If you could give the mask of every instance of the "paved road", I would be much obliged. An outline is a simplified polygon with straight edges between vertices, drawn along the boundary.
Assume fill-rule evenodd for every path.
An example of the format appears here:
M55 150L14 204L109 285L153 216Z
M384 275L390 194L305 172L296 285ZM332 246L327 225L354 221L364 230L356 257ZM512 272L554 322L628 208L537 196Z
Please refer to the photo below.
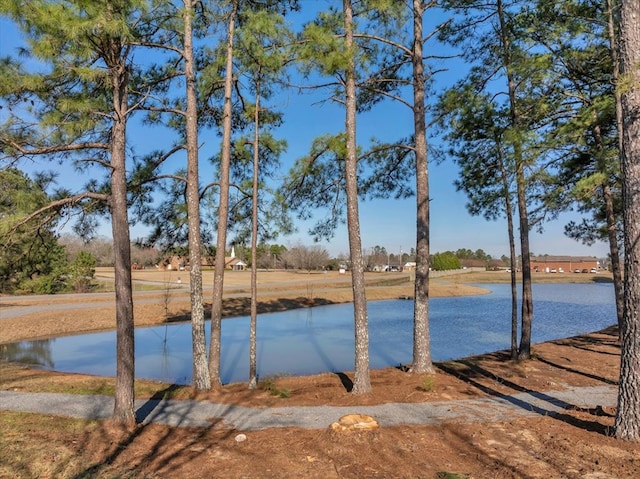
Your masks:
M609 386L594 387L570 388L560 391L523 393L476 399L422 403L385 404L374 406L340 406L251 408L242 406L219 404L201 401L151 400L137 400L136 404L138 421L142 423L160 423L178 427L210 427L213 421L221 419L228 426L243 431L283 427L296 427L308 429L324 429L345 414L366 414L375 418L382 427L386 426L419 424L430 425L445 422L497 422L525 417L562 415L564 410L579 408L590 410L598 406L607 407L616 406L617 388ZM17 411L90 419L107 419L113 411L113 398L108 396L85 396L65 394L0 391L0 410Z

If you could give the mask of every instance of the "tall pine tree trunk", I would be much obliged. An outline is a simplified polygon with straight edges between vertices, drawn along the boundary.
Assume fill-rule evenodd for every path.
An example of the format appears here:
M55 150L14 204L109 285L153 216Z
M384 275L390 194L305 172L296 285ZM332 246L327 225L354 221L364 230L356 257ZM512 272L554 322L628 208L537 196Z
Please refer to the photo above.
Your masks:
M609 182L609 173L610 167L607 161L600 155L598 162L598 170L607 173L601 185L605 211L605 219L607 228L612 274L613 272L615 301L616 305L617 321L619 329L621 329L623 313L623 299L622 276L617 234L617 221L615 211L613 196ZM605 148L600 125L596 124L592 132L596 147L601 153ZM619 143L620 145L619 151L623 151L620 143L622 125L620 121ZM619 78L619 74L614 74L614 78Z
M617 229L613 200L610 187L606 184L604 194L605 199L606 217L610 250L611 268L613 276L617 316L619 331L621 331L624 305L622 269L618 244ZM616 25L613 0L607 0L608 34L613 67L612 77L614 85L618 85L620 74L620 69L616 37ZM623 145L622 140L623 125L621 99L621 93L620 88L615 87L616 113L616 120L619 152L622 154Z
M257 267L258 221L259 163L259 135L260 119L259 115L260 109L260 84L258 83L256 87L256 98L254 116L253 166L252 195L252 217L251 224L252 228L251 245L251 293L250 316L250 342L249 365L249 389L257 389L257 377Z
M624 311L621 334L621 363L617 412L615 422L615 437L627 440L640 441L640 2L636 0L623 0L621 4L620 27L620 65L621 81L619 86L622 90L623 146L622 151L623 193L625 252L626 257L625 264Z
M353 13L351 0L343 0L345 35L345 41L348 54L348 63L345 88L346 98L346 113L345 126L347 141L347 150L345 162L346 195L347 207L347 219L354 305L355 347L355 372L352 392L356 394L369 393L371 389L369 371L369 345L367 307L365 290L364 269L361 242L358 203L357 172L356 127L356 97L355 74L355 59L353 35Z
M223 117L223 134L219 186L220 195L219 199L217 236L211 320L211 331L209 361L209 370L212 387L217 388L221 385L220 370L221 348L221 324L226 241L229 210L229 178L231 147L232 107L233 67L233 48L235 25L235 19L238 6L238 0L233 0L231 11L229 15L224 96Z
M506 71L510 113L510 125L514 133L513 146L517 202L519 219L519 230L521 253L522 285L522 311L521 318L522 324L520 345L518 355L518 359L529 359L531 355L531 337L533 313L533 302L530 258L528 213L526 199L526 188L525 161L522 144L520 118L518 110L516 90L516 82L514 78L511 54L512 45L511 38L505 16L503 0L498 0L496 5L500 26L500 34L502 47L503 63Z
M190 291L192 338L193 369L192 382L194 388L198 390L209 390L211 385L207 361L202 277L200 207L199 163L198 152L198 114L196 84L193 49L192 21L194 10L192 0L184 0L184 54L187 104L186 111L187 174L187 184L186 193L187 197Z
M510 270L511 308L511 335L510 356L512 360L516 360L518 355L518 343L517 338L518 324L517 301L517 269L516 260L515 237L513 210L509 185L509 177L504 157L502 154L501 139L495 138L496 145L499 145L499 164L501 175L502 186L505 203L505 211L507 219L508 238L509 244Z
M522 360L531 358L531 344L533 309L532 280L531 275L528 214L526 200L524 165L523 154L519 145L516 149L516 162L518 165L516 170L517 194L519 221L519 229L521 253L522 295L522 306L521 319L522 323L520 344L517 358Z
M117 423L135 424L134 399L135 362L134 329L130 244L130 237L127 202L126 155L126 122L128 110L128 74L126 65L123 61L111 67L114 110L114 118L111 134L111 198L110 205L112 220L112 229L114 249L114 272L116 315L116 367L115 400L113 418Z
M515 244L515 233L514 229L513 212L509 198L508 201L509 202L507 214L510 260L510 280L511 302L511 331L510 356L512 360L516 360L518 356L518 342L517 338L518 326L518 316L517 307L518 303L517 290L517 268Z
M605 202L605 208L607 229L611 267L613 278L617 319L619 330L621 331L624 306L622 270L621 265L618 241L618 230L615 212L613 196L611 189L608 183L603 185L603 194Z
M416 264L414 306L413 351L413 362L411 370L416 373L430 373L434 372L431 355L429 321L429 188L425 109L425 87L423 49L423 25L424 3L420 0L413 0L414 46L412 54L413 71L415 152L416 162L416 190L417 212L416 235Z

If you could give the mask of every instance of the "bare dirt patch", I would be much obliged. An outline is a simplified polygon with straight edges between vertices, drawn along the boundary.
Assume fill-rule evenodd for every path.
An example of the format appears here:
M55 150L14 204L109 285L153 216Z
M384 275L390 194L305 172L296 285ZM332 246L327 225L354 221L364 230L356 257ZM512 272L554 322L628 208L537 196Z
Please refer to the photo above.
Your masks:
M236 441L239 432L214 422L210 428L173 428L154 424L127 430L105 421L88 422L49 416L0 412L0 477L30 477L255 478L628 478L640 477L640 445L617 441L610 436L615 409L610 407L584 408L570 405L560 414L517 419L506 417L499 422L463 424L449 421L437 426L410 426L382 427L374 431L339 434L327 427L319 431L284 427L244 433L246 441ZM226 385L218 391L196 392L192 388L140 381L136 386L136 396L204 400L257 407L309 405L343 405L356 415L360 406L393 402L423 402L499 396L524 392L541 393L573 386L615 386L619 372L619 345L615 328L589 335L534 345L532 361L509 362L504 351L438 364L435 375L416 375L394 368L371 371L373 393L356 397L349 393L352 372L304 377L273 378L253 392L243 383ZM114 379L34 370L4 363L0 369L0 390L53 391L111 394ZM304 291L289 299L279 292L275 297L263 296L264 308L314 304ZM47 319L35 315L10 324L25 337L42 328ZM113 311L106 307L91 309L91 317L109 316L93 324L97 329L113 320ZM136 313L150 322L158 320L157 305L140 305ZM227 306L236 313L244 310L246 298L237 298ZM313 300L339 301L344 291L336 291L337 296L315 294ZM442 286L455 291L456 281L442 281ZM67 333L73 332L71 319L62 321ZM393 295L412 294L410 288ZM1 319L3 339L6 321Z

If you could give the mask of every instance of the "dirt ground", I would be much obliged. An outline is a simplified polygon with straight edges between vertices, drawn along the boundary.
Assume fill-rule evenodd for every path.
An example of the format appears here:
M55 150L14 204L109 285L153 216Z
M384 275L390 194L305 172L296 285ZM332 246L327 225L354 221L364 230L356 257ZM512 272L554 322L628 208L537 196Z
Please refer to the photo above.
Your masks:
M615 408L601 406L588 409L568 406L561 414L521 418L504 417L500 422L384 427L371 432L338 433L329 429L315 430L280 428L246 432L246 441L236 441L239 432L214 422L210 428L174 428L153 424L125 430L107 421L82 421L49 416L0 412L0 477L266 478L557 478L620 479L640 477L640 446L611 438ZM416 375L394 368L371 371L372 393L355 397L349 391L352 372L304 377L281 377L262 382L258 390L249 390L246 384L227 384L218 391L195 392L191 388L139 381L135 388L137 397L193 399L259 407L310 405L343 405L356 414L359 406L395 402L449 401L528 392L541 393L573 386L615 386L619 376L619 345L614 327L594 334L534 345L532 361L509 362L505 351L438 364L434 375ZM262 311L349 300L350 290L340 278L281 277L276 282L263 281ZM43 371L4 363L0 367L0 390L111 393L114 379ZM54 311L52 319L42 312L1 320L0 347L10 338L33 339L58 326L58 334L84 330L77 311ZM176 292L171 298L171 312L165 316L164 302L136 304L136 322L146 324L183 318L189 303ZM509 281L505 272L493 276L473 275L433 279L431 295L481 293L467 282ZM410 284L380 283L380 277L370 277L367 292L369 299L412 295ZM237 285L232 284L224 307L227 315L243 314L247 303L239 276ZM109 305L83 310L92 319L88 330L111 328L114 312ZM14 299L3 302L0 314L26 302L35 306L41 299ZM580 281L594 280L578 274Z

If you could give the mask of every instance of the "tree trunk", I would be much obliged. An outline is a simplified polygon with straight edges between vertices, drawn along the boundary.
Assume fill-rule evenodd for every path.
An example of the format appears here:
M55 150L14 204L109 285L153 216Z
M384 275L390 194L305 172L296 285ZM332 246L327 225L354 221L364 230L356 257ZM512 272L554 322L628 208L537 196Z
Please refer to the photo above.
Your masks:
M114 272L116 315L116 366L115 399L113 418L116 422L130 425L135 423L134 397L135 364L134 325L130 249L130 237L127 202L126 153L126 124L128 105L128 75L126 66L123 62L112 69L113 75L112 80L113 84L114 118L111 134L111 196L110 205L112 220L112 229L114 249Z
M617 234L617 226L610 187L606 184L604 193L609 243L610 244L611 266L613 276L619 334L622 328L622 321L624 305L623 290L622 268L620 262L620 258ZM608 31L609 41L613 67L612 78L614 85L618 85L620 77L620 69L616 39L616 27L613 0L607 0ZM620 89L616 87L614 91L616 104L616 121L618 141L618 148L621 155L623 147L622 138L623 126L621 96Z
M259 122L260 100L260 86L258 82L256 89L256 100L254 116L253 168L252 201L252 225L251 248L251 293L250 316L249 389L257 389L257 377L257 271L258 205L259 169Z
M369 393L371 389L369 371L369 345L367 307L365 290L364 271L360 232L358 204L356 130L356 98L355 75L355 61L353 35L353 13L351 0L343 0L345 39L348 56L345 91L346 95L346 112L345 127L347 140L345 166L347 213L347 218L354 304L355 346L355 372L352 393L356 394Z
M615 213L613 196L609 184L603 185L603 192L605 203L605 207L611 266L613 277L616 309L619 331L621 331L624 306L622 270L620 262L620 257L617 232L618 231Z
M505 201L505 209L507 220L510 259L511 313L511 335L510 356L512 360L516 360L518 355L518 344L517 340L518 324L517 301L517 272L513 210L509 185L509 178L503 155L500 152L499 162L502 180L503 194ZM500 140L496 138L496 144L501 145Z
M506 71L510 112L510 119L511 127L514 131L513 149L515 168L515 174L519 220L519 230L521 250L522 285L522 310L521 319L522 323L520 347L518 355L518 359L530 359L531 353L531 333L533 313L533 300L531 279L528 214L526 200L526 180L524 160L520 130L520 117L517 106L516 83L513 72L511 54L511 38L507 24L502 0L498 0L496 5L500 24L500 33L503 52L503 63Z
M231 99L233 83L233 45L235 25L235 18L238 6L238 0L234 0L229 18L228 31L223 116L223 134L219 185L220 193L218 214L217 245L215 264L211 321L211 331L209 361L209 370L212 387L218 388L221 384L220 372L222 302L225 261L226 239L229 210L229 178L231 147L232 107Z
M429 187L425 108L425 87L423 55L423 23L424 5L422 0L413 0L414 45L412 59L413 66L414 118L416 170L416 195L417 207L416 240L416 264L414 306L413 350L413 362L411 371L415 373L434 373L430 348L429 309Z
M533 308L532 281L531 276L528 215L526 201L524 166L523 164L522 151L518 151L516 158L518 163L516 175L518 204L520 244L521 248L522 288L522 307L521 318L522 324L520 345L518 355L518 359L522 360L531 358L531 343Z
M511 335L510 356L512 360L516 360L518 356L518 343L517 338L518 326L517 297L517 269L515 245L515 236L512 211L510 210L508 214L508 229L511 273L510 273L511 303Z
M617 412L615 422L615 437L627 440L640 441L640 3L636 0L623 0L621 4L620 27L620 65L622 96L623 139L622 158L625 253L624 310L621 334L621 363Z
M211 386L207 360L202 277L200 209L199 161L198 154L198 114L196 84L193 50L192 19L194 12L192 0L184 0L184 54L187 104L186 111L187 174L187 184L186 193L187 197L190 291L192 336L193 371L192 380L193 387L198 390L208 390Z

